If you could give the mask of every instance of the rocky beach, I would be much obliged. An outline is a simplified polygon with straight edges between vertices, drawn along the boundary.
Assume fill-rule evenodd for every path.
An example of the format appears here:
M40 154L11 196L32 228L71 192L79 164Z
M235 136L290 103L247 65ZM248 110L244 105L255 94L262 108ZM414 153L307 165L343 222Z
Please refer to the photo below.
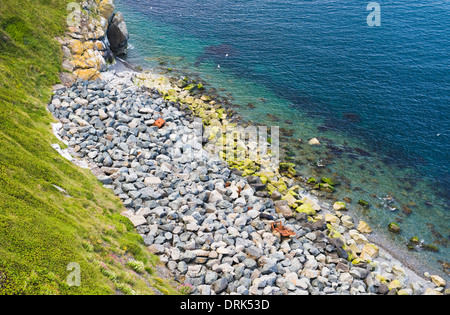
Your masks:
M54 126L54 132L68 148L54 147L80 166L90 168L104 186L112 190L121 199L126 210L121 214L130 220L150 251L159 256L160 261L178 282L193 285L193 294L207 295L228 294L257 295L285 295L360 294L399 295L448 294L445 280L437 275L419 275L374 242L372 227L352 216L345 201L330 203L315 196L313 190L334 190L333 178L322 178L306 184L295 181L295 165L288 163L273 164L271 151L263 152L262 147L274 149L270 140L255 142L238 133L230 151L239 158L230 160L224 147L228 130L238 130L241 122L208 93L202 83L186 78L173 79L151 71L136 71L120 61L120 56L125 53L128 34L123 16L115 11L112 1L91 2L84 3L85 12L96 12L101 14L83 16L81 26L71 28L68 37L59 39L65 56L64 67L68 72L61 75L64 85L56 86L48 109L58 121ZM251 152L258 152L258 159L250 159ZM309 139L309 145L317 145L318 139Z

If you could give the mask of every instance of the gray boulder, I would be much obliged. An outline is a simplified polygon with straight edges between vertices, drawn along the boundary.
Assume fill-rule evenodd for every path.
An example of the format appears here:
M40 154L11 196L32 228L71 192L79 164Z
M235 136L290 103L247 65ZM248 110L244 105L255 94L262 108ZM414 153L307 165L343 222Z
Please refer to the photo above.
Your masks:
M107 35L111 50L115 56L127 55L127 51L129 35L125 21L121 12L115 13L107 30Z

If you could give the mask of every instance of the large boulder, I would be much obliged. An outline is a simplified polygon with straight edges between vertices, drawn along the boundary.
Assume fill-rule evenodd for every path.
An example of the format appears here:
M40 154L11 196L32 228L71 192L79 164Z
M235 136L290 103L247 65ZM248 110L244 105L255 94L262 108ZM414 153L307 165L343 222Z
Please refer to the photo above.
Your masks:
M129 35L125 21L123 16L121 12L116 12L113 17L107 31L107 35L111 50L115 56L125 55L127 52L128 43Z

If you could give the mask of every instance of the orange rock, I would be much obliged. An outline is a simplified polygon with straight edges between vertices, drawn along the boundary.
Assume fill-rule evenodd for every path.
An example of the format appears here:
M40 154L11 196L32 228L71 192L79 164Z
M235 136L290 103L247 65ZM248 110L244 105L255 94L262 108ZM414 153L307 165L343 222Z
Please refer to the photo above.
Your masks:
M76 68L83 69L94 68L98 70L98 71L102 70L103 67L106 66L106 62L100 52L89 49L84 52L82 56L77 55L71 62L74 66Z
M93 68L89 68L91 69L78 69L74 71L74 73L76 77L86 81L90 80L94 80L102 78L100 73L97 69Z
M95 50L102 51L106 49L106 48L103 42L98 40L98 42L97 40L94 44L94 48Z
M86 69L93 68L94 66L94 64L84 58L80 58L78 59L72 60L71 62L74 66L75 68L80 69Z
M87 41L83 43L84 48L85 52L86 50L90 50L94 49L94 45L95 46L93 41Z
M80 41L76 39L72 39L69 44L69 48L74 55L82 55L85 49L84 46L84 44Z

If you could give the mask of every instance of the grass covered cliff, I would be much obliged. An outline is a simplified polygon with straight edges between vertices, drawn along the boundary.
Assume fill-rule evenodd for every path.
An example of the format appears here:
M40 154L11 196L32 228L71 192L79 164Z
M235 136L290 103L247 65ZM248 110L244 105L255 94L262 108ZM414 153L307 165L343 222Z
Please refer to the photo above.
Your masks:
M133 294L154 294L155 290L167 294L177 294L169 280L159 278L155 267L158 259L147 251L140 236L134 232L132 224L119 214L124 210L122 202L100 184L90 170L82 170L60 156L50 145L59 141L52 134L50 122L55 122L46 107L51 98L53 85L59 83L58 75L62 70L62 52L55 36L63 36L66 30L67 0L2 0L0 4L0 294L112 294L116 293ZM79 280L75 286L69 280L74 278ZM72 268L72 263L76 263L77 268Z

